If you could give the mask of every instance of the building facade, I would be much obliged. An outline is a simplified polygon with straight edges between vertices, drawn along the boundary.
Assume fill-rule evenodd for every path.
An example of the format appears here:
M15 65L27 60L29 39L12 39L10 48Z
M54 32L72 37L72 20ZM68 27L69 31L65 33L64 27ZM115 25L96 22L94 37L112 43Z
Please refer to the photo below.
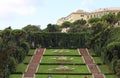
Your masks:
M92 12L87 12L83 10L77 10L77 11L72 13L65 17L63 17L57 20L57 25L61 25L63 22L68 21L72 23L73 22L77 20L82 19L86 20L86 21L92 18L100 18L104 15L111 13L116 14L119 12L120 12L120 8L115 8L117 7L113 8L105 8L101 9L101 8Z

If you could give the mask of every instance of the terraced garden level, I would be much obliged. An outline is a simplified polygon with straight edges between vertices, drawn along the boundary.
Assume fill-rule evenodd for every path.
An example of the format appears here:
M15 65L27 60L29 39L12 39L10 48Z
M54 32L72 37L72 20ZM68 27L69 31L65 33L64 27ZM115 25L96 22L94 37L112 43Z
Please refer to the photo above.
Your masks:
M59 64L57 63L62 64L85 64L83 60L80 56L44 56L41 62L42 65L42 63L55 64Z
M80 53L80 51L76 49L46 49L41 58L38 63L37 60L31 60L35 58L35 59L37 58L32 56L36 56L36 52L35 50L31 50L24 60L23 63L19 64L17 67L17 68L16 72L10 75L10 78L23 78L24 76L23 74L25 73L28 68L27 68L31 63L32 61L34 65L37 61L38 66L32 78L34 77L35 78L48 78L49 75L52 78L86 78L84 77L91 78L102 78L104 77L100 77L105 73L104 78L117 78L116 77L113 72L109 70L109 68L105 65L103 65L102 61L99 57L95 56L95 55L92 51L92 53L88 51L89 52L86 56L85 50L84 49L82 50L84 54ZM93 74L93 72L96 73L95 70L96 68L96 64L99 68L100 69L100 73L103 73L99 75L96 74ZM41 55L41 53L37 53L37 56ZM94 63L95 65L92 65L91 67L91 63ZM88 55L92 55L95 57L90 56ZM88 60L85 58L89 58ZM89 61L88 62L88 63L85 62ZM91 68L92 70L89 69ZM17 73L19 74L16 74Z

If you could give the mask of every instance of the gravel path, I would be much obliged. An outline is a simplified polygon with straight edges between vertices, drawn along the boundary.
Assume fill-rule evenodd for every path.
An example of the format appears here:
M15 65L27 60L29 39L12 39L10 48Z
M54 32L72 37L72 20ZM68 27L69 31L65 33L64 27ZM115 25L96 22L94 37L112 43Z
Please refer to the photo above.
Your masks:
M31 60L31 62L29 63L23 76L23 78L34 78L35 74L36 73L39 66L40 61L42 57L45 50L44 48L40 48L42 49L37 49Z

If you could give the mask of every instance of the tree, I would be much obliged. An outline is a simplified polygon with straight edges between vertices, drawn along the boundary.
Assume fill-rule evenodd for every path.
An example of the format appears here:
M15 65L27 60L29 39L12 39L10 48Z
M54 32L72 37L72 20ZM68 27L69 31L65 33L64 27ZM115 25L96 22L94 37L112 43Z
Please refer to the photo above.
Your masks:
M11 35L13 41L16 42L16 49L13 54L13 56L18 62L18 63L22 62L24 58L28 52L29 48L25 42L27 38L27 34L24 30L20 30L16 29L17 30L12 30Z
M80 19L81 20L77 20L73 22L68 32L83 32L87 30L87 26L85 26L86 22L86 20Z
M23 28L22 29L28 32L40 32L41 30L39 25L30 25L32 24L28 25Z
M73 33L82 32L86 32L88 30L87 26L82 26L74 25L73 27L72 25L68 31L69 33Z
M100 18L92 18L88 20L88 23L92 24L97 22L101 20Z
M20 30L16 29L17 30L12 30L11 35L13 40L16 41L17 45L20 46L20 43L25 41L27 38L27 34L24 30Z
M25 52L26 56L29 51L30 47L28 43L26 42L21 42L21 46Z
M28 52L29 50L29 44L28 46L26 41L27 35L27 33L23 30L13 30L9 27L10 28L6 28L5 30L0 31L0 77L3 78L9 78L9 74L15 71L16 68L16 64L22 62L25 56Z
M120 12L118 12L117 17L118 21L118 25L120 25Z
M94 23L91 28L91 30L92 30L94 35L98 33L103 31L106 27L105 25L107 25L103 22L96 22L98 23Z
M86 24L86 20L80 19L81 20L77 20L73 22L73 25L81 25L79 26L84 25Z
M116 15L111 13L103 16L102 15L102 20L108 22L111 26L111 27L116 23L117 23L118 20L117 19Z
M6 33L6 34L6 36L4 36L3 35L0 39L0 77L4 78L4 76L7 78L8 78L10 72L13 72L15 69L15 63L17 63L13 60L14 58L12 60L12 55L14 52L16 48L15 49L16 45L14 41L13 43L11 40L11 37L9 33L7 31L7 34L6 31L6 28L5 31L4 30L2 31L5 32L5 33L1 33L3 34L2 35ZM9 37L8 35L9 34Z
M120 78L120 60L118 60L115 68L116 73L117 77L118 78Z
M48 24L46 30L46 32L59 32L59 26L55 24Z
M119 54L120 56L120 51L119 53L120 49L120 42L112 42L108 44L107 47L107 52L108 50L109 54L111 54L110 57L111 55L110 59L112 60L113 59L119 59L120 58Z
M117 18L120 22L120 12L118 12L117 17Z
M10 41L11 39L10 40L11 34L11 29L6 29L2 31L1 32L1 38L6 42Z
M71 26L72 24L68 21L64 21L66 22L62 23L61 27L62 25L62 28L67 28Z

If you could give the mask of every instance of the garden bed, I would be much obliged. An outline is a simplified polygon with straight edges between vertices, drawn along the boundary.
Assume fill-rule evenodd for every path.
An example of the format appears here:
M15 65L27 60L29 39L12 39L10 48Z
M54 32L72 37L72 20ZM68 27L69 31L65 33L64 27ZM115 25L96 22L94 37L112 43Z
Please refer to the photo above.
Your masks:
M40 65L37 73L89 73L89 72L86 65Z
M74 56L53 56L55 57L51 56L44 56L42 59L41 63L62 63L67 64L65 63L70 64L68 63L76 64L74 63L80 64L84 64L84 63L83 59L79 56L78 57Z
M47 49L44 55L78 55L78 53L76 49Z

